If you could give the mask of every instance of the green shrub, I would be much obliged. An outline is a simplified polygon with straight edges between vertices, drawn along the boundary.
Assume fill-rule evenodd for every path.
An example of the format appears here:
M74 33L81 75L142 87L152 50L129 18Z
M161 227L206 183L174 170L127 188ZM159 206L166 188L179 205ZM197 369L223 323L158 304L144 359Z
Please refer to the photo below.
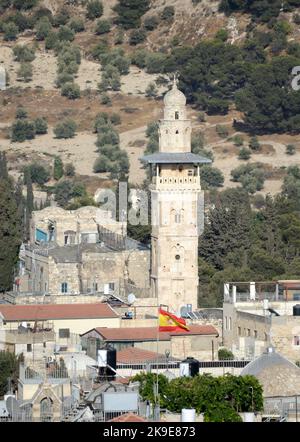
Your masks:
M61 90L61 95L64 96L65 96L70 99L75 99L80 98L80 86L74 83L69 82L63 84Z
M28 114L27 110L23 107L21 106L16 109L16 116L15 114L16 119L26 119L28 115Z
M110 170L111 166L111 161L106 156L102 155L100 155L95 161L93 168L94 173L104 173Z
M32 47L27 46L23 45L16 45L13 49L13 51L16 61L21 62L32 62L35 58L35 49Z
M225 126L219 125L216 126L216 131L218 135L222 138L224 138L228 137L229 131L228 133L228 129Z
M79 18L74 18L70 21L69 26L75 33L83 32L85 30L85 26L84 21L82 18L78 17Z
M213 187L222 187L224 183L224 177L221 171L218 169L209 165L202 165L200 171L201 183L204 189L207 189Z
M5 41L11 41L16 40L19 30L19 29L14 23L10 22L9 23L5 23L3 26L4 38Z
M106 20L98 20L96 25L95 32L97 35L101 35L110 32L111 28L111 24L110 21Z
M138 29L131 31L129 38L129 41L130 45L137 45L145 41L147 35L145 30L141 28L139 29Z
M110 120L113 125L117 125L121 124L121 116L119 114L115 113L114 113L112 114L111 114L109 118L110 118Z
M67 9L68 8L62 7L58 12L53 18L53 25L56 27L62 26L66 25L70 18L70 15Z
M69 42L74 40L75 34L73 30L70 27L66 26L60 26L58 32L58 39L61 41L69 41Z
M237 146L242 146L244 142L244 141L243 137L239 135L235 135L232 139L232 140L236 147Z
M141 24L141 17L149 10L150 6L150 0L119 0L117 4L113 9L117 14L116 23L126 30L134 28L138 28Z
M134 51L131 57L131 62L132 64L137 66L142 69L146 67L146 60L149 54L150 57L151 53L150 55L147 50L143 49L139 49L135 51Z
M227 30L225 29L219 29L216 34L215 38L218 40L223 41L221 42L226 42L228 40L229 36L229 34Z
M229 350L225 348L220 348L218 352L218 359L221 360L233 360L234 358L234 357L233 353Z
M35 130L37 135L47 134L48 128L47 120L44 118L39 117L34 120L35 126Z
M100 96L100 103L103 105L111 105L111 99L109 95L105 93L102 93Z
M33 163L28 166L25 168L29 171L31 178L32 182L37 184L42 185L49 181L50 175L49 170L40 164L36 163ZM25 175L26 177L26 173L24 170Z
M74 137L76 132L77 126L76 122L70 119L69 119L57 124L54 129L54 133L56 137L56 138L60 139L64 138L65 139Z
M89 19L93 20L102 16L103 14L103 3L98 0L89 0L87 4L87 12L86 14Z
M36 39L40 41L45 40L46 38L52 30L52 25L48 18L49 17L43 17L39 19L36 25Z
M35 138L35 127L34 123L24 119L18 119L13 123L11 133L11 141L14 142L21 142Z
M118 30L115 37L114 43L115 45L119 45L123 43L124 41L124 33L122 29L118 29Z
M45 40L45 49L48 50L55 49L57 45L59 42L58 34L55 32L50 32L47 36Z
M166 6L163 10L161 14L161 19L163 20L170 21L174 19L175 11L175 10L174 6Z
M144 28L149 31L156 29L159 24L159 18L157 15L153 15L153 16L146 17L143 23Z
M255 136L251 138L249 144L250 149L254 151L259 151L261 148L261 146L258 140L257 136Z
M296 153L296 149L295 145L291 144L290 144L286 146L286 154L289 155L294 155Z
M67 83L71 83L72 84L74 79L72 74L70 74L66 72L61 72L63 73L59 73L56 79L56 85L57 87L61 87L65 84Z
M71 163L67 163L64 168L64 172L66 176L70 177L74 177L75 175L75 168L73 164Z
M152 83L149 83L145 91L145 93L146 97L153 98L157 97L158 91L158 90L154 82L150 82Z
M57 181L61 179L64 174L64 170L63 163L60 157L55 157L54 161L53 174L53 178Z
M241 160L246 160L250 159L251 155L251 150L247 148L243 147L242 147L239 152L238 158Z
M31 81L33 75L33 71L32 64L27 62L25 63L21 63L21 65L17 72L18 78L22 79L23 81L27 82Z
M38 1L39 0L13 0L13 6L17 9L22 10L20 9L26 10L31 9L37 5Z
M147 73L159 73L163 71L163 65L165 58L165 56L161 53L148 53L146 57L146 69Z

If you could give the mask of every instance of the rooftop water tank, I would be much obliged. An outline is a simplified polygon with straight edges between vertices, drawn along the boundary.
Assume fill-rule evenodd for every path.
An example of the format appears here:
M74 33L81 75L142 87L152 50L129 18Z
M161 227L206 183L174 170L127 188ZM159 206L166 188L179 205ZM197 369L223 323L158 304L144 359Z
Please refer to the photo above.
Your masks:
M300 316L300 304L297 304L293 306L293 316Z
M196 414L195 413L195 409L182 409L181 418L181 422L195 422L195 418Z
M180 364L180 376L190 376L192 377L197 375L198 373L199 375L199 368L200 364L198 360L197 360L192 357L188 357L187 359L183 360Z

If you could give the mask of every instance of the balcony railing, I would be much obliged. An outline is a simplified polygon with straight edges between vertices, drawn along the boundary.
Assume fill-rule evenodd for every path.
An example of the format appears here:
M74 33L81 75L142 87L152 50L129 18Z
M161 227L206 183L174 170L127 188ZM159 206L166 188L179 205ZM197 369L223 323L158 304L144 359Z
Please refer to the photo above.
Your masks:
M184 188L188 189L191 188L200 188L200 177L198 176L193 176L191 177L187 176L185 177L153 177L152 182L153 185L160 188Z
M14 344L33 344L47 342L51 341L55 342L55 332L52 330L48 330L38 331L34 332L29 330L21 331L16 329L14 330L7 330L5 333L5 338L6 342Z

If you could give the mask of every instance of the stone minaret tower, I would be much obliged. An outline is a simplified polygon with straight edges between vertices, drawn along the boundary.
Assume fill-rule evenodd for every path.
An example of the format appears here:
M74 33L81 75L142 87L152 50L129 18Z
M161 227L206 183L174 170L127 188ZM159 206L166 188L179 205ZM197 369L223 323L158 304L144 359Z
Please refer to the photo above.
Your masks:
M191 303L193 311L197 308L198 283L198 202L201 191L199 163L210 163L210 160L191 153L191 122L187 119L186 104L186 99L184 95L177 87L175 78L173 87L164 97L164 119L159 122L159 152L142 158L151 165L152 177L151 191L152 217L152 256L151 277L152 291L153 297L158 297L158 304L168 305L170 311L180 314L181 307Z

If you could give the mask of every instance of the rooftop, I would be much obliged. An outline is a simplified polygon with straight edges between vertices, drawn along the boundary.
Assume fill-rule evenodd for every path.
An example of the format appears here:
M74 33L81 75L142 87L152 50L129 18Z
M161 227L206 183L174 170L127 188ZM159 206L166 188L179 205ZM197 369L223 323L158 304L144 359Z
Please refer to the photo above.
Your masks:
M158 362L162 363L166 363L166 356L163 354L158 354L154 352L146 350L136 347L129 347L117 352L117 363L120 364L148 363L154 363ZM177 361L179 360L170 357L168 361Z
M141 160L145 161L151 164L175 164L173 163L180 164L210 164L212 161L209 159L189 152L177 153L156 152L156 153L142 157Z
M132 341L136 342L140 341L153 341L157 340L158 332L157 327L147 327L125 328L113 328L99 327L92 330L96 331L105 341ZM169 341L171 338L171 336L202 335L218 335L218 331L213 326L207 325L191 325L189 327L190 331L180 330L172 332L159 332L159 341ZM91 332L91 330L82 335L83 336Z
M118 314L106 303L94 303L92 304L53 304L19 305L0 305L0 313L5 321L35 321L42 320L65 319L110 318L117 318Z
M146 419L140 416L133 413L125 413L127 414L123 414L108 421L109 422L148 422Z

